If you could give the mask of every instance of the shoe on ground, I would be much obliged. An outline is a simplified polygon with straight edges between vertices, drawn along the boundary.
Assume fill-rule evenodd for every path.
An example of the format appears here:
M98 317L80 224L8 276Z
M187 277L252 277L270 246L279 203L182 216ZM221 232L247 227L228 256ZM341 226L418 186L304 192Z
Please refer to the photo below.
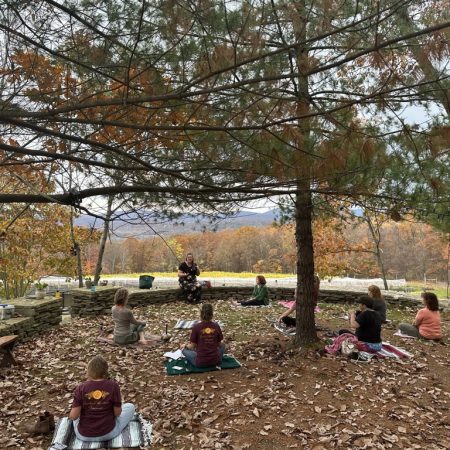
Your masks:
M26 430L28 433L36 435L41 434L49 434L54 431L55 427L55 422L53 414L52 414L45 410L44 414L39 416L37 420L34 424L29 424L26 426Z

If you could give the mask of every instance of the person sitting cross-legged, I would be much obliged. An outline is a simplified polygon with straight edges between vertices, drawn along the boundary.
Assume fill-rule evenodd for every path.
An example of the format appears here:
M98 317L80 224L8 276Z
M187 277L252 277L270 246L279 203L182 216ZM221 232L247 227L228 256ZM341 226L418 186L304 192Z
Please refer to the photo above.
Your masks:
M145 338L144 330L146 323L135 319L131 310L127 308L127 304L129 295L128 289L121 288L116 291L115 298L115 306L112 307L112 317L115 323L114 332L114 341L119 344L129 344L138 342L140 344L145 345L149 344Z
M375 285L370 285L368 288L368 296L372 298L373 302L373 310L377 312L381 316L382 323L386 323L386 315L387 307L379 287Z
M283 324L287 327L296 327L296 318L290 315L296 311L296 302L294 305L283 313L280 316L277 321L279 324ZM318 276L314 276L313 298L314 306L316 306L318 300L320 285L320 280ZM295 299L297 299L297 288L295 288L294 295Z
M235 306L242 306L246 307L253 306L265 306L269 305L269 293L266 284L267 283L265 277L262 275L258 275L256 278L256 284L252 292L252 296L249 300L235 301L231 302Z
M225 348L223 342L223 336L222 331L218 323L213 322L213 305L206 303L202 305L200 312L201 322L195 325L192 330L189 343L182 346L182 352L186 359L195 367L213 367L221 364Z
M355 333L348 330L340 330L338 334L349 333L354 334L358 339L361 342L366 346L368 351L373 351L375 352L381 350L382 346L381 333L381 317L377 312L373 310L373 299L365 294L358 299L360 310L358 314L354 311L350 312L350 325L355 329Z
M192 253L188 253L184 262L180 264L178 271L179 284L185 295L188 303L199 303L201 299L202 291L202 284L196 278L200 275L200 269L194 261L193 255Z
M69 419L73 420L74 430L77 438L83 441L94 442L100 442L112 440L119 435L132 419L135 412L135 408L133 404L129 403L122 404L120 389L118 383L115 381L108 379L108 365L105 359L100 356L96 356L89 361L87 368L87 380L81 384L75 389L72 407L69 415Z
M418 311L413 324L400 323L399 327L400 331L404 334L414 337L432 340L440 340L442 337L442 332L438 298L434 293L429 292L425 292L421 294L423 304L426 306Z

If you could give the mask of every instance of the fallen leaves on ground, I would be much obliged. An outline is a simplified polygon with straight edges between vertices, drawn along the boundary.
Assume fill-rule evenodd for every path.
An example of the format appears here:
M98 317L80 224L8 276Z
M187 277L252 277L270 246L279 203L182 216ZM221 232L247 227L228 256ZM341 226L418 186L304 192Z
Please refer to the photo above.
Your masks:
M134 313L146 320L151 333L163 333L167 323L173 340L153 348L114 347L95 341L100 332L111 327L110 317L74 319L69 323L15 348L15 355L23 366L0 370L0 448L46 449L51 439L47 436L30 436L25 431L25 424L34 422L41 411L48 410L60 417L68 413L74 388L84 379L86 362L96 354L103 354L109 362L111 376L119 382L124 400L133 402L154 425L154 448L200 449L271 449L275 448L322 449L450 449L449 390L449 346L416 341L404 341L393 336L394 329L383 330L384 339L413 353L414 359L403 361L382 360L359 365L344 358L321 357L315 352L302 352L291 348L289 340L271 327L265 318L278 316L284 308L250 309L232 309L227 302L217 301L216 317L225 323L224 334L228 351L244 364L241 369L169 377L165 375L162 354L188 341L189 330L172 330L177 319L196 319L199 307L176 303L138 308ZM321 305L322 312L317 315L318 322L325 328L338 329L346 324L337 318L343 313L339 306ZM409 312L406 318L410 321L414 312ZM449 332L447 321L443 331Z

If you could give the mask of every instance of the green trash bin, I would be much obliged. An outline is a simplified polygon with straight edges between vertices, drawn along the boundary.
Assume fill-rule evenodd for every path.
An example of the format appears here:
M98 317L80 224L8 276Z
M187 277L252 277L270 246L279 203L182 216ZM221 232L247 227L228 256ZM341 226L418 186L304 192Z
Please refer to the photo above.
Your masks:
M152 288L152 284L155 277L148 275L141 275L139 278L139 288L142 289L148 289Z

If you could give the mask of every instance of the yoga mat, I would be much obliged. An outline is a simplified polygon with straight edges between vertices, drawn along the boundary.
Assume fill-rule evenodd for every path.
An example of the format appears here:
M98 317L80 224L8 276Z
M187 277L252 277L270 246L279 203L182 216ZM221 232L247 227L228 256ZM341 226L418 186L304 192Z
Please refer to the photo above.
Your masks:
M182 319L178 320L174 327L174 329L192 329L195 324L202 322L199 320L180 320ZM222 328L224 327L224 323L220 321L215 322Z
M200 373L219 370L222 369L233 369L241 367L241 364L233 356L229 355L224 355L219 369L216 367L212 367L198 368L190 364L186 359L170 360L165 362L166 371L168 375L182 375L192 373Z

